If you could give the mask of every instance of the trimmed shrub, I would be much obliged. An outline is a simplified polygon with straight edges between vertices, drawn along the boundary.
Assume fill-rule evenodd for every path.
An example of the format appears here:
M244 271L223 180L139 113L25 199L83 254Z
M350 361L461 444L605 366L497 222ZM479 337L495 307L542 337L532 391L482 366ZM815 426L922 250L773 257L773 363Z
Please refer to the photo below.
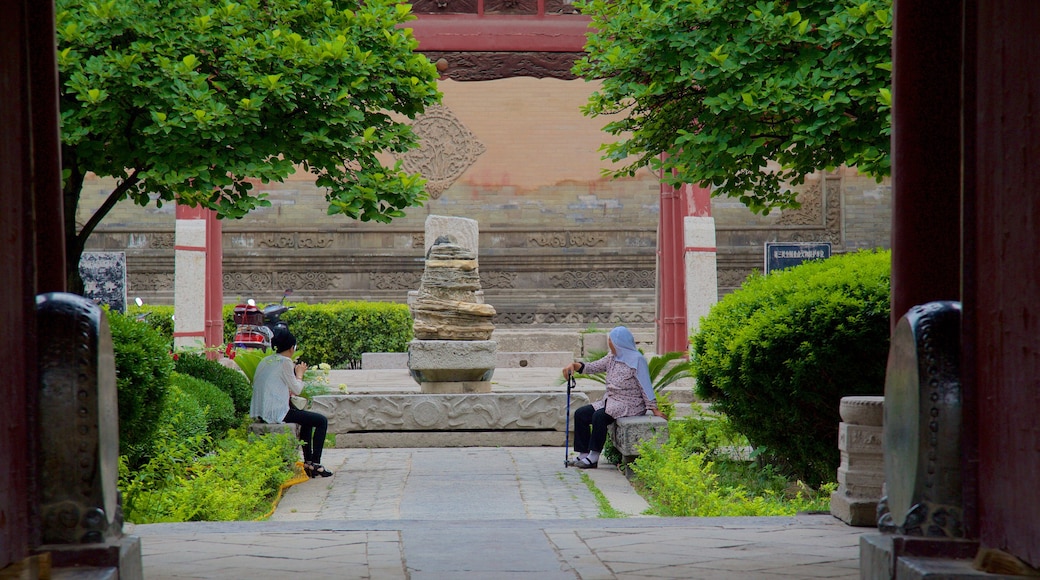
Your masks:
M239 415L244 415L248 413L250 407L252 392L250 380L240 371L227 367L198 353L179 352L174 363L176 372L188 375L211 383L230 396L234 406L234 411Z
M120 444L120 453L128 454L132 466L139 457L130 452L149 449L164 402L173 365L168 343L158 332L146 324L116 312L108 311L107 316L112 335L117 379Z
M170 378L171 382L181 389L187 396L194 397L205 414L208 435L214 439L223 438L227 431L237 425L238 421L233 403L230 396L208 381L195 378L175 371Z
M136 320L143 321L158 332L165 339L172 350L174 322L173 318L174 314L174 307L167 305L150 305L136 306L136 304L130 304L127 309L127 316Z
M200 437L205 437L208 433L207 412L202 406L198 398L187 392L181 387L178 373L172 373L171 382L159 421L160 425L156 430L168 433L180 439L190 439Z
M889 339L890 251L865 251L805 264L766 276L752 276L738 290L723 298L700 323L700 331L691 338L698 396L712 400L715 409L727 415L737 430L762 454L786 472L813 486L834 479L839 462L837 431L841 396L883 394Z
M361 354L365 352L405 352L412 337L412 318L406 304L353 301L344 301L313 305L294 303L294 308L281 316L300 343L300 354L298 360L313 365L324 362L335 368L360 368ZM225 341L231 342L235 329L232 306L224 307L225 325Z

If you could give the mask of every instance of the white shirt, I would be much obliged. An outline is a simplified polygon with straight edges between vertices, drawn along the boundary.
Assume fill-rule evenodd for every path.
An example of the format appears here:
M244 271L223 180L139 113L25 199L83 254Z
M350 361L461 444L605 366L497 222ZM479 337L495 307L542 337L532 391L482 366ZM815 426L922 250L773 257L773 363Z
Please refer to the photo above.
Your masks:
M251 402L250 417L259 418L268 423L282 423L289 410L289 402L290 394L299 395L303 389L303 382L295 376L293 361L287 357L276 353L268 356L260 361L254 374L253 393Z

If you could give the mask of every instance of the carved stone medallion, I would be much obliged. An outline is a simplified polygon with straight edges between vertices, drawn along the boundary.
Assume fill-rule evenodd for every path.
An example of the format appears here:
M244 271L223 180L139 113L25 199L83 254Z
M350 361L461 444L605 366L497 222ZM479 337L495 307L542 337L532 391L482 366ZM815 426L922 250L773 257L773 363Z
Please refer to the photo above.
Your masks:
M428 108L424 114L416 119L412 127L419 139L420 147L399 156L406 171L413 173L419 173L428 180L426 188L431 198L436 199L466 171L486 149L447 107L436 105Z

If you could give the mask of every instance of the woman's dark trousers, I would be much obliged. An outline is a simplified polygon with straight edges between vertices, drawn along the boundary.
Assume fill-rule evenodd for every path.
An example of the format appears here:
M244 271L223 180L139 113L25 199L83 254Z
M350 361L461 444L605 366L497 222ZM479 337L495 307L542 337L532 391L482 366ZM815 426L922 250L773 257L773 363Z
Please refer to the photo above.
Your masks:
M589 404L579 408L574 412L575 426L575 437L574 450L580 453L586 453L590 451L602 452L607 437L607 426L614 423L615 419L606 413L605 409L595 410L593 406Z
M303 457L305 462L320 464L327 430L327 418L319 413L300 410L291 407L283 422L300 424L300 437L303 442Z

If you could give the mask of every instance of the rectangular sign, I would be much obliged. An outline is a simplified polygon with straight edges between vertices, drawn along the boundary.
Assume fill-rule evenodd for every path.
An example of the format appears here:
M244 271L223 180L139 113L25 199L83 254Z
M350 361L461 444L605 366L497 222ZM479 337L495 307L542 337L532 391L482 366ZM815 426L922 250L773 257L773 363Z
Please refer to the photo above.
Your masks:
M828 259L831 255L831 242L790 242L786 243L776 242L765 242L765 271L767 275L773 271L795 266L809 260Z

